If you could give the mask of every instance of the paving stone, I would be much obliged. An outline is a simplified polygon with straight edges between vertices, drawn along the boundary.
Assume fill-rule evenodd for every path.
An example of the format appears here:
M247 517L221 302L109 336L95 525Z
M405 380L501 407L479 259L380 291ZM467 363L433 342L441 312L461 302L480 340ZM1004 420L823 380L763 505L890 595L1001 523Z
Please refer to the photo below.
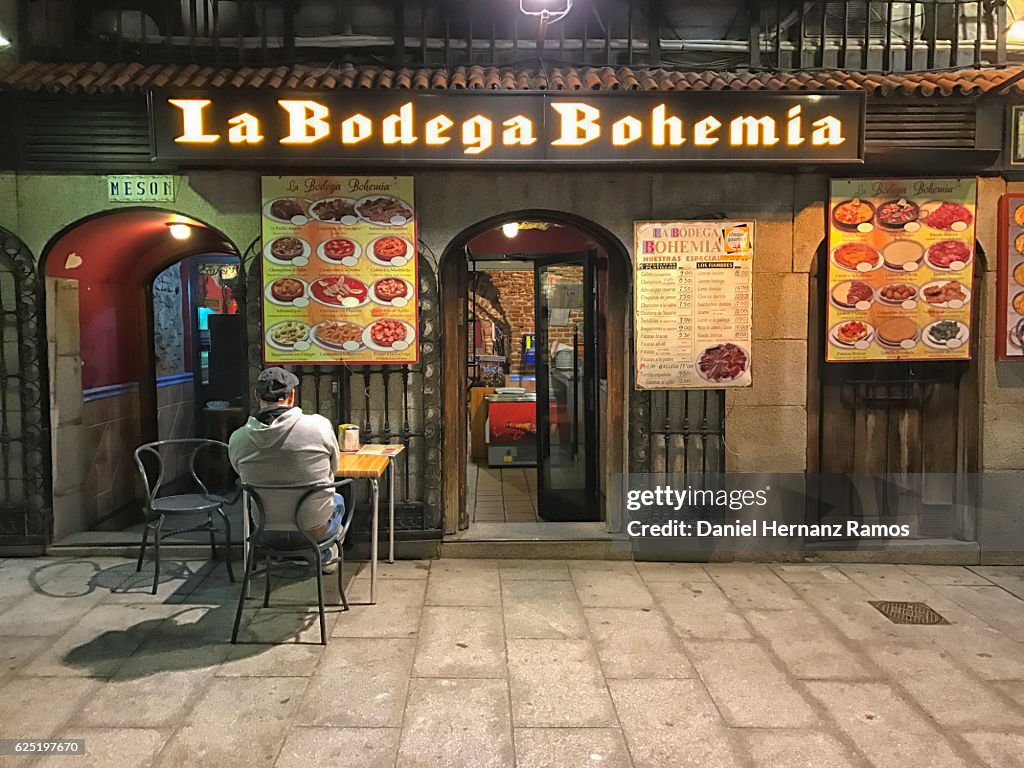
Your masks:
M970 744L974 752L978 754L989 768L1016 768L1021 765L1022 757L1024 753L1024 733L973 732L961 735Z
M426 605L463 606L499 606L501 602L500 580L498 570L486 570L471 574L438 572L431 573L427 584Z
M887 673L888 678L901 684L921 708L940 724L952 728L999 729L1024 728L1024 715L1005 700L951 662L946 654L934 648L918 648L892 644L881 646L873 646L868 649L869 656Z
M927 601L937 595L935 588L912 575L901 566L892 564L844 564L839 566L842 572L871 595L873 600L890 600Z
M817 723L818 719L811 707L793 687L791 683L774 665L771 657L757 644L750 642L695 641L686 643L686 650L725 720L730 726L776 728L810 726Z
M36 591L34 574L45 564L41 559L11 558L0 563L0 598L9 603L32 594Z
M126 662L117 673L82 705L70 722L77 726L121 728L155 728L178 727L216 671L216 663L191 669L162 670L147 657L133 657Z
M428 606L423 611L414 666L414 675L418 677L505 677L505 643L501 608L483 608Z
M608 571L637 575L636 564L631 561L625 560L570 560L568 563L569 570L573 574L589 571Z
M318 638L301 643L266 644L244 643L232 646L226 658L217 670L217 677L283 677L294 676L307 677L313 674L323 654L325 646L321 645Z
M878 676L864 664L863 657L844 643L839 634L807 607L797 610L773 611L748 611L745 616L757 632L766 638L774 654L780 658L790 674L801 679L865 679Z
M517 727L591 727L618 725L596 654L588 641L582 640L543 640L509 639L508 644L508 658L513 720Z
M238 644L288 645L307 644L322 648L319 617L318 611L314 608L280 609L259 607L253 610L250 619L238 633ZM325 624L327 636L331 636L334 625L346 612L334 606L325 609Z
M385 561L378 561L378 581L401 579L427 580L430 572L430 561L420 560L397 560L393 564ZM370 573L370 561L361 561L350 564L346 562L346 571L351 565L354 575L368 577Z
M136 768L149 768L160 750L171 734L170 730L159 730L135 728L130 729L122 728L113 729L103 728L75 728L66 737L85 740L87 757L70 759L67 755L53 755L42 758L34 764L38 768L68 768L69 763L74 766L93 768L122 768L127 765Z
M743 564L712 567L709 572L715 582L740 611L752 609L771 610L783 610L801 607L802 602L789 586L783 581L767 565Z
M856 768L859 764L847 748L833 736L822 732L798 730L772 730L749 729L741 731L741 738L747 746L755 768L843 768Z
M54 642L52 638L42 637L13 637L0 635L0 681L15 673L26 664L37 654Z
M274 768L308 768L312 766L351 766L355 768L393 768L397 752L400 730L396 728L339 728L295 727L289 732Z
M856 584L828 584L807 583L795 585L796 592L845 637L855 640L873 640L900 639L906 635L868 603L876 598Z
M997 586L951 586L938 588L943 595L984 621L1018 642L1024 642L1024 600Z
M344 727L399 727L401 722L415 646L415 640L334 638L324 653L318 673L305 692L295 721L297 725Z
M499 563L500 576L503 582L513 580L545 580L568 581L570 577L568 567L565 561L545 560L506 560Z
M906 564L900 567L915 578L926 584L934 586L969 586L974 585L983 586L993 583L978 573L978 569L959 566L947 566Z
M415 679L410 688L396 768L439 768L444 765L456 768L506 768L515 764L509 709L508 688L505 680L473 679ZM444 721L443 730L439 732L439 719Z
M691 583L704 581L709 582L713 579L702 565L697 563L649 562L637 562L634 567L646 583L664 582L674 582Z
M100 682L82 678L11 678L0 689L0 738L43 738L60 735L59 729L78 708L100 689Z
M648 607L653 605L653 599L644 582L636 572L596 569L583 570L571 568L571 575L581 604L586 607L618 607L625 608Z
M974 616L967 621L939 627L922 627L922 635L941 647L947 654L985 680L1024 680L1024 644L1019 643ZM948 611L943 607L943 616Z
M650 583L649 589L676 632L682 639L701 639L708 638L736 640L751 638L751 632L746 622L716 585L710 582L691 583Z
M32 593L7 606L0 614L0 625L5 635L26 636L55 636L65 633L106 596L104 592L92 591L77 595L65 595L61 596L38 593Z
M966 763L959 757L926 717L898 696L889 684L874 682L834 682L814 681L806 684L810 691L826 708L839 727L876 768L966 768Z
M502 603L506 635L510 638L586 638L587 626L574 587L569 581L548 581L511 580L502 582Z
M586 618L605 678L687 678L696 676L695 670L683 653L681 643L659 611L652 609L622 609L592 608L585 611Z
M516 768L566 768L578 766L599 766L603 768L633 768L631 763L621 730L617 728L516 728L515 735Z
M1009 682L999 683L994 686L996 690L998 690L1016 702L1018 706L1024 709L1024 682L1019 681Z
M161 753L158 764L166 768L200 765L222 768L251 768L255 766L272 766L276 759L288 727L306 683L303 678L237 678L214 680L191 712L186 722L175 734Z
M769 566L782 580L790 584L823 583L849 583L850 579L835 566L831 565L811 564L774 564Z
M613 680L608 683L614 703L635 768L739 768L742 764L729 732L700 681L692 680Z
M997 585L1019 598L1024 599L1024 566L972 566L970 570L980 578Z
M463 574L470 575L482 572L495 572L499 570L501 560L469 558L446 558L432 561L430 562L430 570L432 574Z
M356 601L369 600L369 580L360 578L353 581L349 596L351 610L340 615L333 628L332 637L377 637L408 638L417 636L426 589L426 582L422 580L390 580L385 588L378 582L378 605L356 605Z
M54 643L41 652L22 670L22 674L36 676L71 676L110 677L125 661L175 610L171 605L104 605L92 609Z
M154 566L152 562L145 562L141 571L135 572L135 563L129 562L106 569L101 576L116 582L104 599L104 603L133 603L180 602L203 584L210 575L214 564L208 561L161 561L161 572L156 595L151 594Z

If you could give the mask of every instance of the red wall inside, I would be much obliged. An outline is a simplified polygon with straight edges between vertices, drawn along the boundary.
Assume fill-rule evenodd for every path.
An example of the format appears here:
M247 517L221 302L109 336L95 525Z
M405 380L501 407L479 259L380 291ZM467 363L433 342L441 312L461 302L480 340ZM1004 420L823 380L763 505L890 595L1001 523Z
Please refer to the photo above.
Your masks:
M192 236L183 242L170 237L167 222L190 219L160 211L134 209L88 219L65 233L47 250L45 268L46 276L78 280L79 286L79 315L83 389L140 381L147 358L144 351L149 344L149 322L145 314L146 292L153 277L169 265L195 253L234 253L234 247L213 230L195 221Z

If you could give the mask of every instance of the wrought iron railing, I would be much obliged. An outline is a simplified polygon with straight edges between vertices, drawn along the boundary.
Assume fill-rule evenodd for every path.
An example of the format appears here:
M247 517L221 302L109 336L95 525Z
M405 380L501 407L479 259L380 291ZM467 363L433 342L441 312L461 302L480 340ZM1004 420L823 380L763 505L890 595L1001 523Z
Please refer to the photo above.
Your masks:
M440 67L494 65L530 68L541 66L651 66L688 69L772 68L776 69L837 68L893 71L1004 63L1007 59L1007 0L876 0L833 2L818 0L734 0L716 3L691 3L680 0L594 0L577 4L565 18L553 24L522 13L516 0L71 0L18 0L18 49L23 59L124 61L259 66L307 62L323 64L379 64L391 67ZM562 4L565 0L530 0L529 5Z

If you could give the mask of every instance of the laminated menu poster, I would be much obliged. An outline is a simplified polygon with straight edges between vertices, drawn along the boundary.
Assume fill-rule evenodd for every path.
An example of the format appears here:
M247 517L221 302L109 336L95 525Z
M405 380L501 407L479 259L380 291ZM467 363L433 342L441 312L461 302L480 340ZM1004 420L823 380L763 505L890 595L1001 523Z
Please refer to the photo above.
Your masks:
M751 386L751 291L754 232L753 222L737 221L635 222L634 227L634 286L635 386L639 389L700 389Z
M418 361L416 226L412 177L382 176L279 176L262 178L263 308L264 358L267 363L298 364L410 364Z
M866 180L832 180L829 214L829 231L826 360L830 362L869 362L907 360L970 359L971 313L975 251L976 179L912 179Z
M997 336L996 343L997 359L1005 361L1024 361L1024 194L1006 194L1001 199L999 224L1000 230L997 296Z

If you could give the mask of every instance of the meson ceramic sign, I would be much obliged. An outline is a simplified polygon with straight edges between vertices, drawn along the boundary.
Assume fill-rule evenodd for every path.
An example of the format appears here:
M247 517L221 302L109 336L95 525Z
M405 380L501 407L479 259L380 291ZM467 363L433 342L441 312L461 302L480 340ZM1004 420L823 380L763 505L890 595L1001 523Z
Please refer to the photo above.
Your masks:
M219 164L282 161L293 163L333 161L368 165L394 161L417 164L444 163L527 163L700 162L857 163L863 159L864 94L860 93L720 92L565 93L477 92L340 91L271 93L263 91L151 92L150 105L154 158L165 161Z

